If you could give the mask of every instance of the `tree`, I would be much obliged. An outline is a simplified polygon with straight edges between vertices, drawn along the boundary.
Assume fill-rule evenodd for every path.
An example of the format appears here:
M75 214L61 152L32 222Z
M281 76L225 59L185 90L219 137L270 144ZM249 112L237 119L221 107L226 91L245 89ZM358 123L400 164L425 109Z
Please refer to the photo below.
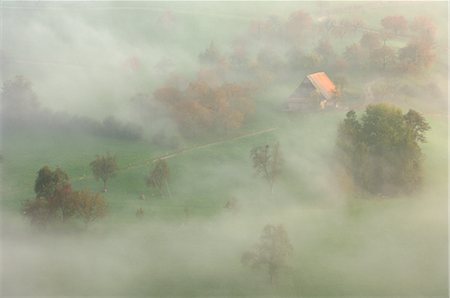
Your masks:
M403 115L400 109L386 104L370 105L366 108L365 113L359 120L354 111L348 112L346 118L339 126L337 144L339 158L342 164L357 185L372 194L393 195L399 193L410 193L420 186L422 179L422 162L423 156L419 144L425 142L425 132L431 128L423 116L413 110Z
M147 178L147 186L153 187L157 189L160 193L161 194L163 194L163 190L166 189L170 197L170 191L168 183L170 175L169 168L167 163L166 160L162 159L158 159L156 162L155 166L148 177Z
M325 63L329 63L331 61L335 58L336 54L334 50L332 45L328 39L322 39L319 43L315 49L315 52L322 56L325 62Z
M31 219L31 223L36 224L43 227L47 225L51 220L60 218L64 222L69 218L74 215L75 209L71 199L72 190L68 175L64 171L57 167L53 172L48 166L44 166L38 171L38 175L36 179L34 188L36 195L35 199L27 200L22 207L23 214Z
M309 69L314 69L318 67L323 64L324 60L324 57L319 54L313 52L313 53L304 56L303 59L303 66Z
M363 65L364 62L366 58L366 54L365 53L359 44L355 43L351 45L346 47L344 54L343 54L346 61L353 67L358 68Z
M60 212L62 220L64 221L74 214L74 208L70 201L70 197L72 190L68 175L64 171L57 167L53 172L48 166L45 166L38 171L38 176L35 181L35 185L34 189L36 194L36 199L42 198L47 201L46 205L50 216L55 216L57 212ZM42 201L39 205L39 206L43 206Z
M139 208L137 209L135 214L137 218L142 218L144 216L144 212L143 208Z
M22 209L24 215L30 218L31 222L39 227L46 227L51 221L59 219L63 222L70 218L77 216L83 219L86 224L104 216L106 212L106 203L102 197L98 194L92 194L87 191L72 191L68 175L58 167L53 171L46 165L38 171L38 175L35 182L35 186L36 198L24 202Z
M195 136L207 133L225 133L240 128L248 116L254 109L253 101L251 97L251 88L242 84L230 83L224 83L217 86L211 84L204 80L197 80L190 83L186 89L181 91L176 88L165 88L158 89L155 93L156 99L168 107L178 125L179 128L182 133L189 136Z
M381 24L385 30L393 32L395 34L403 34L407 31L408 27L408 23L405 17L400 15L397 15L393 16L388 16L384 18L381 20Z
M212 64L216 63L220 61L221 57L220 53L218 49L215 45L213 41L212 40L209 46L203 53L199 54L199 58L200 62L204 63L208 63Z
M46 199L41 197L42 198L37 198L30 200L25 201L22 207L22 211L25 216L30 218L31 224L37 227L41 228L45 228L51 219L52 215L50 211L49 204Z
M275 72L283 66L283 63L281 57L271 48L265 47L260 50L257 56L257 63L262 66L267 70Z
M410 24L410 30L414 32L418 35L422 37L427 37L433 39L435 38L437 28L436 25L433 20L426 16L416 16Z
M96 179L97 180L101 179L103 182L103 192L107 192L106 182L112 177L114 177L118 169L118 168L115 156L112 156L108 154L105 156L96 156L96 159L90 163L91 168L94 175Z
M436 59L436 55L433 47L433 43L427 40L413 40L405 47L400 49L399 54L399 61L403 69L412 72L419 72L425 70L431 66Z
M335 18L331 17L326 17L328 18L323 19L320 24L320 28L323 32L324 30L327 37L338 25L338 21Z
M340 75L336 75L334 78L334 81L336 85L336 97L340 98L343 94L346 86L347 86L348 82L347 78L344 76Z
M35 114L40 107L37 96L33 90L31 82L27 78L23 76L16 76L15 78L4 82L2 90L2 106L3 110L2 117L9 119L19 120L23 121Z
M258 244L251 250L244 253L241 258L241 262L246 266L250 266L251 268L258 269L262 267L266 267L269 275L269 280L272 285L275 281L281 269L286 266L286 261L288 257L292 255L293 248L290 242L286 231L282 225L275 226L273 225L265 225Z
M292 47L291 49L286 52L286 59L287 63L286 63L288 67L295 71L296 70L301 69L304 65L304 58L305 54L300 48L296 47Z
M382 47L375 49L370 52L370 58L372 63L374 67L381 67L382 70L386 70L386 68L394 63L396 58L395 51L390 47L386 46L382 46Z
M372 50L381 47L382 43L380 36L378 33L374 33L368 32L364 34L360 40L360 45L364 48L368 50Z
M58 192L62 191L65 187L69 186L69 178L67 174L59 168L56 168L54 172L47 166L45 166L38 171L38 175L35 181L34 191L35 191L37 197L43 197L47 199L54 197Z
M307 13L301 10L297 10L290 15L288 20L286 24L286 31L291 41L296 42L301 41L306 33L310 32L313 25L313 20L311 16Z
M340 21L338 25L333 28L332 33L336 36L341 39L345 36L352 32L353 30L352 24L351 24L350 20L349 20L344 19Z
M92 222L96 220L105 216L107 212L107 204L104 198L98 193L92 193L88 191L85 190L81 191L77 191L72 194L73 198L74 205L76 206L76 213L83 221L87 225Z
M354 34L355 33L358 31L363 29L366 25L365 21L362 19L358 17L353 17L355 18L350 19L348 23L351 27Z
M409 139L414 141L423 143L426 142L425 133L427 131L431 128L429 124L428 124L423 116L419 113L415 111L410 109L404 116L404 118L406 125L408 136Z
M273 192L273 186L275 181L279 176L281 174L282 160L281 152L279 147L279 143L276 143L271 146L267 145L254 147L251 151L250 154L256 174L262 176L266 180L270 187L271 192Z

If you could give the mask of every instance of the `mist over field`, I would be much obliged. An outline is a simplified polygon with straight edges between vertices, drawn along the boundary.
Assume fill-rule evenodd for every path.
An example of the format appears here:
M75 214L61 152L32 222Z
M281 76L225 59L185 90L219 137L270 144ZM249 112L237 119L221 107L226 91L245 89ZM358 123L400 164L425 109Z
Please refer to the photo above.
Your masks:
M309 2L92 2L6 1L1 3L1 179L1 297L46 296L269 297L448 297L448 2L313 1Z

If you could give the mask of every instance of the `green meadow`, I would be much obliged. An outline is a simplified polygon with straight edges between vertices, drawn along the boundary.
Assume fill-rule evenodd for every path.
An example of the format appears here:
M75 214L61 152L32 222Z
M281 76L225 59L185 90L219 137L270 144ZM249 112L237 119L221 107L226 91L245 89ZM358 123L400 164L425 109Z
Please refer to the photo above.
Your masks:
M343 93L344 103L340 108L313 112L288 113L281 111L281 105L308 73L308 69L300 69L257 90L254 97L255 109L240 129L221 135L213 133L179 140L177 149L162 145L147 138L131 140L89 134L77 131L46 130L39 127L3 130L1 137L1 197L2 261L1 295L5 297L29 296L214 297L448 297L448 120L446 92L438 96L426 95L428 84L434 83L440 90L447 91L447 57L440 54L429 74L399 77L352 70L346 73L347 82ZM199 54L213 41L225 52L231 51L229 46L239 34L246 31L251 21L271 16L286 19L293 10L304 9L316 19L327 13L339 18L355 12L371 27L379 27L379 19L387 15L402 14L409 18L422 14L432 15L439 29L439 45L447 41L446 2L335 2L92 2L87 5L44 2L40 8L14 8L10 1L3 12L7 53L15 53L17 59L5 63L4 78L20 73L29 77L42 105L46 108L90 116L99 119L111 112L132 120L139 118L124 108L134 94L142 92L151 94L170 74L159 75L151 68L160 57L172 56L177 75L194 79ZM357 189L339 169L336 151L337 128L351 107L361 116L368 103L363 92L376 80L416 88L413 95L376 99L397 105L406 113L411 107L422 113L432 127L423 146L424 183L414 194L389 197L371 195ZM108 205L107 216L85 227L75 218L40 232L22 213L24 201L35 198L34 185L38 170L46 165L53 169L60 166L69 176L73 189L102 192L102 182L95 180L89 165L97 156L108 153L117 157L118 171L108 182L108 191L102 194ZM274 284L269 283L267 271L242 266L241 255L259 241L263 227L269 224L284 225L294 251ZM250 154L252 147L280 143L283 160L282 174L275 182L273 191L254 171ZM160 157L165 157L170 170L169 193L163 196L146 184L146 178ZM121 61L131 55L140 55L143 67L134 74L123 74L107 63ZM167 32L155 25L159 17L167 10L181 24ZM348 44L359 41L360 35L333 40L336 51L341 53ZM38 63L28 64L19 59L21 55L32 61L47 61L53 55L55 61L75 61L78 66ZM389 42L391 47L402 48L406 41L399 38ZM224 206L232 199L236 200L238 208L234 213ZM111 46L103 58L98 49L107 44ZM83 36L91 35L94 44L86 44ZM135 216L139 207L145 211L142 218ZM86 61L90 68L79 68ZM143 131L154 129L150 123ZM68 24L60 21L67 16Z

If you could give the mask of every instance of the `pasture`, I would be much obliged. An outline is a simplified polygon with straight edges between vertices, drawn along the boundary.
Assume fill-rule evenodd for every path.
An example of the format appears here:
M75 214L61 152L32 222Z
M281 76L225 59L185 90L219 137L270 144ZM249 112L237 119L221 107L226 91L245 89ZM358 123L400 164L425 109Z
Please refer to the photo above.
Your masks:
M285 113L280 106L311 70L298 68L257 87L254 96L255 109L239 129L220 135L213 132L193 137L177 136L178 146L171 147L147 138L132 140L88 134L83 131L25 127L1 131L1 177L2 267L1 296L53 296L252 297L371 297L375 296L444 297L448 294L448 229L447 225L448 157L447 68L446 52L438 47L438 58L428 74L402 76L355 70L342 71L347 80L340 108L311 112ZM229 53L235 40L247 30L252 21L274 17L285 20L291 12L300 9L307 11L315 20L323 16L346 17L357 12L370 28L380 28L379 20L387 15L402 14L409 18L422 14L432 16L438 28L438 45L446 44L447 27L446 3L397 2L229 2L150 2L105 4L94 2L81 6L46 2L40 7L16 8L10 3L4 5L6 52L16 55L4 63L4 76L23 74L29 77L43 107L99 119L112 113L122 120L138 120L137 113L129 107L131 97L139 92L152 94L174 71L156 71L153 64L169 56L176 75L189 80L197 77L198 55L213 41L223 53ZM406 112L411 108L423 113L431 128L423 145L424 183L414 194L387 197L374 195L358 190L340 170L336 154L337 131L348 110L354 109L360 116L368 103L367 89L376 93L375 102L391 102ZM98 155L111 153L117 158L118 172L108 182L108 191L102 194L108 205L107 216L87 226L74 219L40 231L21 213L24 202L35 197L34 185L38 170L45 165L61 168L68 174L73 188L101 192L103 183L94 179L89 163ZM284 225L294 250L285 269L279 275L275 284L269 284L266 271L244 267L241 262L241 255L256 244L266 224ZM280 143L284 167L271 192L265 180L255 174L250 155L252 147ZM146 179L158 158L164 158L170 168L169 193L162 195L146 184ZM332 40L335 51L341 54L349 44L360 40L362 32ZM134 55L140 58L140 68L133 72L123 69L123 61ZM406 45L406 38L393 38L387 44L397 49ZM319 38L314 38L302 48L306 51L314 49ZM154 131L153 119L146 119L143 131ZM224 206L232 199L237 202L237 210L229 210ZM42 39L29 37L25 32L38 32ZM135 215L140 207L145 212L141 218ZM99 44L88 44L90 35ZM21 36L28 37L28 51ZM50 29L58 21L65 25ZM162 15L171 22L160 21Z

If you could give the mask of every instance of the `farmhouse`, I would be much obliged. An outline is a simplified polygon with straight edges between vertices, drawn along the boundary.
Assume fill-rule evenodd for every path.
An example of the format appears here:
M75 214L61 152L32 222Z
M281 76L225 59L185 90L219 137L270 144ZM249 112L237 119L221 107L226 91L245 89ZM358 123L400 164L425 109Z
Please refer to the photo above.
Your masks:
M337 91L335 84L330 79L325 72L318 72L306 76L302 82L292 94L288 98L284 106L284 111L298 111L305 110L324 109L327 107L336 107L337 105L336 99Z

